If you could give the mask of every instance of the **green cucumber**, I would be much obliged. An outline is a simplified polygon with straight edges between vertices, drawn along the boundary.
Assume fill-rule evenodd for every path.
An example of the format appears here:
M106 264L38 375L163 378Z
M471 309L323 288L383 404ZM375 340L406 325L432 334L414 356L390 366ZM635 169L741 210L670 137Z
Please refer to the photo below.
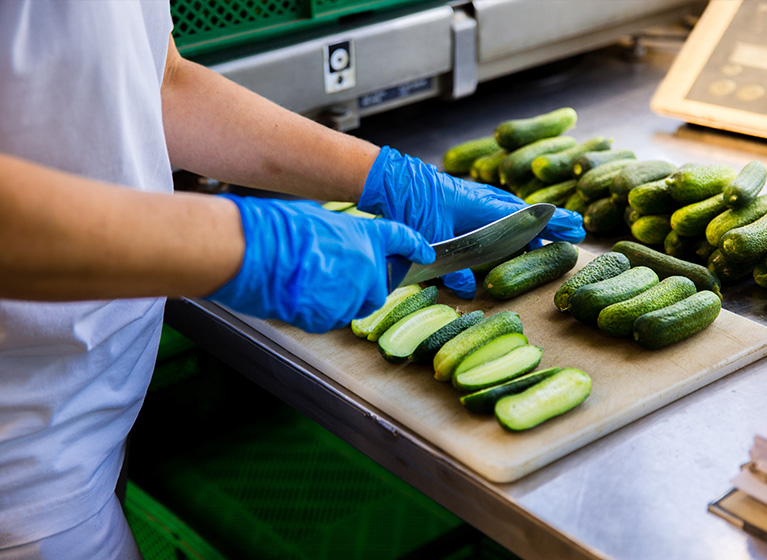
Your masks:
M678 171L666 179L669 186L669 194L677 201L684 204L688 204L704 200L722 192L732 181L736 175L735 169L727 165L709 165L689 168Z
M460 397L461 404L470 411L479 414L490 414L494 412L496 402L505 396L519 393L538 383L564 369L560 367L553 367L529 373L500 384L489 387L464 395Z
M558 206L563 206L575 191L577 183L576 179L572 179L548 186L538 190L527 196L524 200L527 204L548 203Z
M672 276L666 278L654 286L627 300L613 304L603 309L599 314L597 324L601 331L616 337L632 337L634 321L640 316L651 311L654 311L675 303L692 295L697 291L694 283L689 279L683 276Z
M735 282L752 274L755 267L758 263L760 259L739 263L732 261L725 256L720 249L716 249L710 256L708 260L708 267L717 277L723 285L730 284Z
M757 197L767 180L767 169L760 161L754 160L747 164L724 190L724 199L728 207L733 208L744 208L753 202Z
M612 233L618 228L624 225L623 218L623 208L617 204L613 202L611 198L607 197L592 202L587 208L583 218L583 226L586 231L593 234L601 234Z
M661 179L640 185L629 191L627 198L629 206L641 214L646 215L671 213L681 205L670 196L665 179Z
M576 185L576 190L567 200L564 205L564 209L576 212L579 214L584 215L588 206L591 202L585 198L581 192L577 190L577 183Z
M427 306L433 305L436 301L438 294L437 286L430 286L410 296L409 296L394 307L385 315L384 315L370 331L367 337L369 341L375 342L393 325L398 321L407 315Z
M697 244L700 240L700 238L680 236L672 230L668 234L664 242L664 252L670 256L685 260L689 260L690 257L695 254Z
M535 192L548 186L536 177L531 175L527 180L521 184L506 185L513 194L523 199Z
M456 372L452 379L452 383L455 388L462 391L474 391L502 383L527 373L535 369L541 361L542 355L542 348L531 345L525 345L516 348L505 354L493 360L464 371L460 373Z
M603 136L597 136L580 143L572 147L553 154L545 154L534 159L531 163L531 168L534 175L543 181L549 183L558 183L564 181L573 177L572 172L574 162L580 157L586 153L601 150L609 150L613 141Z
M377 217L375 214L364 212L358 209L356 205L354 205L341 211L342 214L346 214L355 217L360 218L373 219Z
M767 253L767 214L750 224L733 229L723 235L720 242L720 247L723 253L726 257L734 262L746 262L759 259Z
M507 120L498 125L493 133L498 145L508 150L513 150L544 138L556 137L575 126L577 119L577 113L573 108L563 107L547 113L536 115L532 117Z
M767 259L761 257L758 261L754 268L753 273L753 277L756 284L763 287L767 287Z
M626 225L630 228L638 219L642 217L642 214L633 209L629 206L626 206L623 213L623 220Z
M707 227L713 219L726 210L726 205L724 201L723 194L720 193L707 199L681 207L671 215L671 228L680 235L687 236L697 236L704 235Z
M718 295L708 290L702 290L683 300L659 310L647 313L639 317L634 324L634 339L643 347L649 349L659 349L685 339L699 332L715 321L721 309L721 301Z
M355 206L355 203L351 202L329 201L322 204L323 208L329 211L337 212L345 210Z
M616 176L613 182L610 186L610 193L613 201L622 204L628 204L628 193L635 188L646 183L666 178L677 170L676 166L664 160L647 160L634 162L624 167Z
M669 214L662 214L660 215L650 215L638 217L631 226L631 233L634 238L643 243L650 245L662 245L668 234L672 230L670 218Z
M475 274L486 275L489 271L503 263L511 259L521 255L526 252L527 248L528 247L524 247L509 255L493 261L472 267L471 269Z
M621 253L609 252L594 258L561 285L554 297L555 306L561 311L568 311L570 307L570 299L575 291L582 286L616 276L629 269L630 265L628 258Z
M514 349L528 344L528 339L524 334L518 333L508 333L495 338L473 351L463 359L455 370L454 377L468 370L500 357Z
M572 295L570 301L570 315L583 322L595 324L601 311L608 306L631 298L659 283L658 275L650 268L643 266L636 266L616 276L580 287Z
M498 299L510 299L544 284L559 278L574 267L578 258L578 250L573 244L563 241L556 241L516 257L492 269L484 279L484 289L492 296Z
M632 160L637 158L633 151L624 149L616 150L609 150L592 151L585 153L576 160L573 165L572 172L574 177L578 178L590 170L607 163L618 160Z
M718 248L709 244L705 239L699 239L696 245L695 250L695 255L697 260L706 266L711 256Z
M392 363L399 363L406 360L423 340L458 317L458 313L451 307L441 304L435 304L420 309L404 317L395 323L381 335L378 341L379 351L386 360Z
M528 180L532 173L531 165L533 160L542 155L561 151L577 145L576 139L570 136L557 136L549 138L544 138L523 146L512 151L502 160L498 168L499 177L501 184L510 185Z
M409 360L414 363L431 363L439 349L446 343L457 335L480 321L484 318L484 312L481 310L476 310L460 316L433 333L419 344L409 356Z
M356 336L362 338L367 338L380 322L385 317L398 305L407 298L423 290L419 285L414 284L395 289L392 293L388 295L383 306L371 314L363 318L355 319L351 321L351 329Z
M628 165L636 162L636 159L621 159L608 162L593 168L581 175L578 179L577 190L588 200L593 201L610 196L610 187L614 181L616 176Z
M505 149L500 149L488 155L479 157L474 161L470 170L470 176L476 181L494 185L500 184L498 169L501 161L506 157L507 153Z
M584 402L591 392L592 383L590 377L583 371L573 368L564 368L549 377L520 393L506 396L497 401L495 408L495 416L503 428L512 431L519 431L529 429L545 421L569 411Z
M500 147L494 138L490 136L470 140L452 147L443 156L443 169L447 174L464 175L470 172L473 162L480 157L488 155L497 151Z
M767 214L767 195L763 195L756 198L754 202L748 206L742 208L726 210L711 220L706 229L706 238L710 244L719 247L724 234L733 229L750 224Z
M496 337L511 333L523 333L523 326L518 314L510 311L502 311L485 318L460 333L445 343L434 356L433 365L435 371L434 378L439 381L450 381L457 366L467 355Z
M660 279L675 275L686 276L694 282L698 290L710 290L721 297L720 285L719 281L713 273L704 266L692 263L666 254L632 241L619 241L613 245L612 250L626 254L632 266L647 266L656 272Z

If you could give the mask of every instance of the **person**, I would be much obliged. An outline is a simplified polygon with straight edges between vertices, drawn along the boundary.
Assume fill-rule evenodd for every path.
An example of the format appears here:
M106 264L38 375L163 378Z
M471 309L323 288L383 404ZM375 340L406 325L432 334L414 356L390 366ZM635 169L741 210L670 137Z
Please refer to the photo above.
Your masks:
M254 316L278 318L315 333L341 327L381 306L387 294L384 259L395 254L423 264L435 258L429 243L459 234L515 211L524 203L502 191L450 177L418 159L321 126L180 57L171 37L172 23L167 1L42 2L29 0L4 0L0 5L0 395L0 559L132 559L140 556L114 493L127 436L138 413L153 370L166 297L207 297ZM172 166L230 183L298 195L308 200L295 202L246 197L172 193ZM584 235L578 216L560 210L544 232L546 238L580 241ZM364 220L327 212L311 200L353 201L384 219ZM464 271L445 277L445 284L466 298L476 290L471 273Z

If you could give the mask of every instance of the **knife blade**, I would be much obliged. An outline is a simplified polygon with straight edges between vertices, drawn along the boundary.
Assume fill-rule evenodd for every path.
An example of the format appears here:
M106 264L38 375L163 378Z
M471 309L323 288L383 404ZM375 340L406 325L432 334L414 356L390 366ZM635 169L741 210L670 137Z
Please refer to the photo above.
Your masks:
M496 221L459 236L432 244L436 254L435 261L427 265L419 265L397 255L387 257L387 274L389 293L398 287L429 280L451 272L473 267L503 258L524 247L542 231L555 211L555 205L540 203L525 207Z

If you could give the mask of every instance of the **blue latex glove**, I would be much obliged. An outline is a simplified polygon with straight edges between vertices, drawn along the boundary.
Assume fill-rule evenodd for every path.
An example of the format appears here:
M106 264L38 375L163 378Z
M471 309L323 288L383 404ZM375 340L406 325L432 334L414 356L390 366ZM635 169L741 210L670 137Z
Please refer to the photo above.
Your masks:
M451 238L473 230L508 215L527 205L524 201L514 195L490 186L463 180L438 171L436 167L411 156L403 155L391 148L385 146L381 150L370 170L358 206L360 210L381 215L386 218L402 222L417 230L432 243ZM575 243L582 241L585 236L581 216L577 213L558 208L539 238L551 240L563 240ZM463 270L444 276L444 283L460 297L471 298L476 294L476 284L471 270ZM539 240L532 245L541 245Z
M311 202L293 202L223 195L236 203L240 211L246 246L241 269L233 279L208 297L241 312L261 318L276 318L297 326L309 332L323 332L348 325L352 319L366 316L382 306L388 293L385 256L395 254L425 265L434 260L434 251L422 236L403 224L381 219L364 219L330 212Z

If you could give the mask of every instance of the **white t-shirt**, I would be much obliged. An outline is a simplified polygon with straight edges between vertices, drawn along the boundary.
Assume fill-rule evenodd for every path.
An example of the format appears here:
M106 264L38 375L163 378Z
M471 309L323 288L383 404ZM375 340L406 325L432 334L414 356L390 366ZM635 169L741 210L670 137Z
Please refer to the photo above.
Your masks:
M46 303L0 300L0 549L34 541L69 528L98 512L113 493L123 458L125 439L140 409L154 366L164 307L163 299ZM140 2L124 0L55 1L33 0L0 0L0 151L63 170L145 191L172 192L172 176L162 124L160 88L172 24L167 0Z

